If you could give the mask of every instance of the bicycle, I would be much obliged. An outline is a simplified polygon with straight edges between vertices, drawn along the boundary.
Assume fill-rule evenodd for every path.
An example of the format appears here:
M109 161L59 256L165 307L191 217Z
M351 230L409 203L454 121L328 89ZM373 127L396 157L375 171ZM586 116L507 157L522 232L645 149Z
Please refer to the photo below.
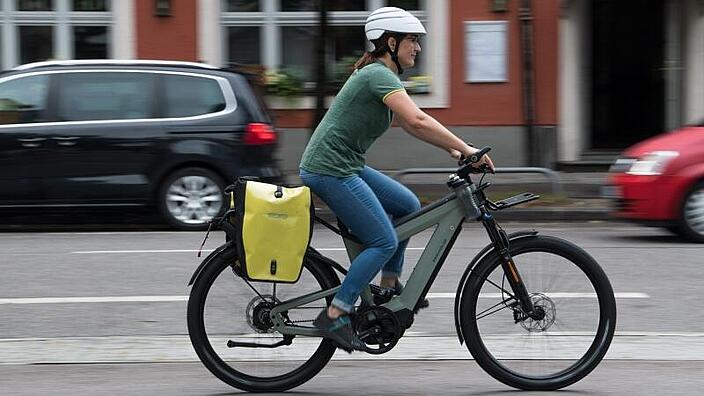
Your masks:
M352 321L359 338L366 343L366 353L381 354L390 351L413 323L414 317L459 235L465 220L475 220L483 224L491 242L471 260L460 280L455 297L454 312L457 335L483 370L506 385L525 390L556 390L575 383L591 372L606 354L615 331L616 305L612 288L606 274L589 254L577 246L559 238L539 235L535 230L506 234L490 213L540 198L535 194L525 193L497 202L490 201L483 192L490 184L481 182L489 169L472 166L491 149L487 147L459 164L458 171L447 179L451 194L394 223L400 241L436 226L401 294L397 295L371 284L362 295ZM322 338L311 323L319 311L330 303L340 284L337 272L347 274L344 267L312 248L307 251L300 281L294 284L269 284L250 282L236 274L236 248L229 241L212 252L193 273L187 316L190 339L199 358L214 375L231 386L251 392L272 392L289 390L313 378L331 359L337 347L331 340ZM361 251L361 242L340 223L337 228L318 218L319 222L342 236L350 261ZM228 235L235 230L223 218L220 223ZM479 184L473 184L470 174L483 174Z

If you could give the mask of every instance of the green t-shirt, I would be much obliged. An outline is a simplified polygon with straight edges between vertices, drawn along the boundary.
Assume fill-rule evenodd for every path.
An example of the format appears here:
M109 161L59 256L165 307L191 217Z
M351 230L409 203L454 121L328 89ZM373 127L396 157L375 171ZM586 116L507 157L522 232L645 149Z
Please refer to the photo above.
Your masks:
M303 154L300 167L306 171L328 175L342 177L358 174L365 165L364 155L373 142L389 128L393 115L391 111L383 102L387 96L404 88L398 76L386 66L378 62L369 65L352 74L339 92L330 108L314 132Z

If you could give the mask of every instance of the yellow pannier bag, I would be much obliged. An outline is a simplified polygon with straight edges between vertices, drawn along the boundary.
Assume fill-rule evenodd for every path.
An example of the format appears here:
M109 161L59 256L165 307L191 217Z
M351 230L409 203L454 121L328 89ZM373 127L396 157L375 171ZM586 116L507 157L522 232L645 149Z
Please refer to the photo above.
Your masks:
M293 283L300 278L305 253L311 241L314 211L310 189L304 186L290 188L239 178L230 199L231 208L235 208L235 214L232 218L236 230L239 259L235 266L240 274L250 280L257 281Z

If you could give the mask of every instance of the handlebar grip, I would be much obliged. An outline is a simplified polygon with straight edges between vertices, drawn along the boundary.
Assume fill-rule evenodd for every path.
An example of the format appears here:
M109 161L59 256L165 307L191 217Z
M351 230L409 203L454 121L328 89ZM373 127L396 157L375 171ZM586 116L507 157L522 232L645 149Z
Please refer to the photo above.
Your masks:
M468 159L470 163L475 163L479 162L482 157L490 151L491 151L491 147L487 146L486 146L474 154L470 155Z

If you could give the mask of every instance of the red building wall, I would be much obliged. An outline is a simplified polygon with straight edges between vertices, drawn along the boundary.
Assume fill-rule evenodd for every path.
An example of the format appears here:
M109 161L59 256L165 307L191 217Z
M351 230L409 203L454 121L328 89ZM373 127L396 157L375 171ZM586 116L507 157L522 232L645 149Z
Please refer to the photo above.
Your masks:
M522 59L520 40L519 0L509 1L509 12L495 13L490 10L490 1L449 0L450 66L449 107L445 109L431 109L427 111L444 124L459 126L503 126L523 124ZM137 57L143 59L163 59L197 61L197 2L192 0L172 0L172 12L170 17L154 16L154 0L136 0ZM558 42L559 0L533 1L534 51L537 123L541 125L557 125ZM504 20L509 21L508 56L508 81L503 83L476 83L470 84L465 82L465 21ZM277 127L308 127L312 119L313 110L281 110L275 112Z
M489 1L450 0L450 66L449 107L445 109L428 109L428 113L435 117L443 124L458 126L507 126L524 124L523 115L523 94L522 59L519 12L520 0L508 1L510 9L504 13L495 13L491 11ZM535 99L538 125L557 125L558 44L559 0L533 1L534 56L535 78ZM474 83L470 84L465 82L465 21L505 20L509 22L508 63L508 81L503 83ZM312 111L301 110L276 111L277 126L282 127L308 127L311 122Z
M450 107L446 109L431 110L427 111L445 125L493 125L523 125L523 98L522 56L520 34L519 1L509 1L510 11L503 13L490 12L490 1L450 1L450 52L451 56ZM534 13L534 51L537 123L544 125L552 125L557 123L557 66L559 4L557 0L533 1ZM505 20L509 22L508 63L508 81L501 83L465 83L465 21Z
M171 0L171 16L155 16L155 2L151 0L137 0L135 4L135 14L137 38L137 59L155 59L193 61L197 61L197 29L196 25L197 17L196 0Z

